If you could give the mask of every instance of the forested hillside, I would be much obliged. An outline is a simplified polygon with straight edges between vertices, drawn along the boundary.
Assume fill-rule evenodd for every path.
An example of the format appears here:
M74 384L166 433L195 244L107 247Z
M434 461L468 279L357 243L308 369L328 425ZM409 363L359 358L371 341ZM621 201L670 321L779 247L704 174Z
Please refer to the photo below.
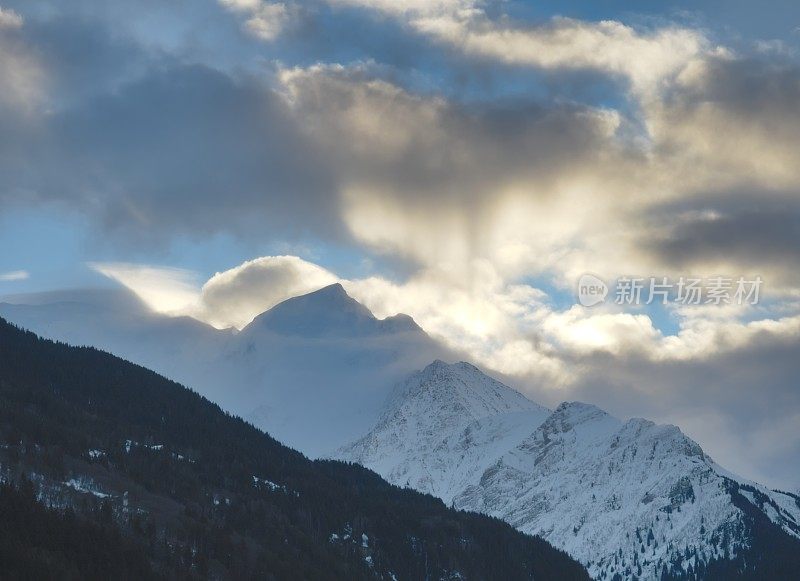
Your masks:
M11 578L140 579L146 578L285 579L587 579L586 573L577 563L542 540L519 533L497 519L451 510L433 497L394 487L364 468L338 462L313 462L185 388L145 369L91 348L78 348L43 340L0 319L0 475L6 484L0 489L0 558Z

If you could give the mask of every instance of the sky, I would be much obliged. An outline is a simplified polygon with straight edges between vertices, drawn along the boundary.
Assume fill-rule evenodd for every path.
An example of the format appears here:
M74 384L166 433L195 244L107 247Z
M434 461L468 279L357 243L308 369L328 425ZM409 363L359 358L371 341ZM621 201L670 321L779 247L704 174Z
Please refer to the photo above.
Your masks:
M800 490L800 235L800 8L792 1L544 2L457 0L174 0L104 1L0 0L0 297L18 301L44 291L126 286L159 313L190 315L218 327L240 327L278 301L337 281L379 316L408 312L427 331L547 406L571 399L592 402L622 417L639 416L680 425L723 465L746 476L786 489ZM616 303L622 278L662 281L674 285L663 300ZM715 279L761 283L757 303L707 302ZM588 308L579 302L578 283L586 273L609 285L606 300ZM679 280L700 280L702 304L683 304L677 295Z

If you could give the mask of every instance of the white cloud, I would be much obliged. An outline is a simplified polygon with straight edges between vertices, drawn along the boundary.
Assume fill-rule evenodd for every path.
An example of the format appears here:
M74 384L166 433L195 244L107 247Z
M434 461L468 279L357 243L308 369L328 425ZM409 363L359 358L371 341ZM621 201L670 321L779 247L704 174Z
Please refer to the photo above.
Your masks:
M670 276L723 273L733 276L763 274L769 279L770 292L786 293L800 281L800 269L778 249L791 243L789 216L798 203L795 192L800 183L797 101L798 72L790 67L763 67L712 51L676 67L663 89L630 113L598 108L556 105L513 109L467 106L441 97L416 95L380 77L380 71L367 64L286 69L279 74L288 102L309 136L329 154L340 175L341 218L356 239L380 252L403 256L426 268L458 269L467 277L476 259L489 260L507 281L523 275L545 275L567 288L584 272L594 271L609 279L628 274ZM750 228L748 241L726 250L720 237L742 238L742 213L760 207L767 212L761 222L784 220L779 228ZM681 229L687 229L685 245L671 250ZM646 128L646 135L630 136L631 124ZM718 237L713 256L703 236Z
M234 268L216 274L203 285L199 298L199 311L196 316L218 327L232 326L241 328L251 321L254 317L287 298L307 293L333 283L339 280L334 274L323 268L295 256L270 256L248 261Z
M467 16L479 10L478 6L484 3L480 0L328 0L329 4L336 6L346 6L359 7L394 16L405 16L456 15Z
M568 289L582 272L594 271L609 279L619 275L687 275L651 252L644 244L673 222L718 221L723 214L718 208L677 209L654 226L647 219L659 204L693 199L720 149L701 145L685 158L662 146L667 128L653 130L652 143L627 142L618 130L625 121L618 111L580 107L525 108L495 111L490 108L466 107L439 97L419 96L376 76L369 64L350 67L335 65L280 70L285 99L307 135L327 153L340 178L343 220L356 239L379 251L412 259L418 270L401 283L379 278L344 281L349 291L381 317L406 311L430 333L494 369L509 373L538 375L555 384L566 385L581 375L571 362L598 353L618 357L636 356L651 362L698 361L745 346L760 335L793 336L797 331L796 309L781 318L769 312L757 313L758 321L746 321L742 313L697 308L692 314L678 313L679 332L665 336L646 314L578 309L554 310L535 288L517 283L522 275L541 275ZM195 315L218 326L241 326L283 298L335 281L337 275L294 257L266 257L215 276L198 296ZM693 107L692 91L703 93L716 77L692 65L679 75L673 90L690 92L658 107ZM733 256L714 264L715 271L749 275ZM754 129L723 101L728 124L737 124L744 133ZM608 33L635 34L611 26ZM709 126L707 138L720 128Z
M485 18L456 18L448 16L415 19L411 25L420 32L458 48L467 54L513 64L549 69L585 69L596 70L629 79L637 92L649 95L665 80L678 73L694 59L709 49L708 41L696 30L668 27L649 33L641 33L626 25L616 21L587 22L566 18L555 18L546 26L518 28L497 24Z
M88 263L92 269L116 281L132 291L155 312L171 315L182 315L196 308L198 293L195 273L184 269L152 266L147 265L114 262L116 263Z
M19 28L22 24L22 19L15 12L0 9L0 79L2 79L2 90L0 90L0 115L4 105L9 105L17 112L28 114L37 108L43 99L45 90L47 77L45 69L40 61L40 57L35 50L14 35L3 34L4 30Z
M234 327L242 328L256 316L285 299L312 291L337 281L337 277L325 269L295 256L269 256L255 259L223 272L218 272L200 287L197 283L198 274L182 269L158 267L148 265L124 263L90 263L90 267L129 289L154 311L174 316L188 315L220 328Z
M465 106L439 97L420 97L372 74L367 66L290 69L281 74L290 105L311 138L329 152L341 175L342 219L356 238L382 252L402 255L430 268L458 269L467 277L475 260L489 260L506 277L557 269L587 270L585 265L574 265L576 254L564 256L576 241L601 249L594 237L607 238L622 230L609 227L630 213L642 172L626 154L626 143L616 135L622 119L616 111L579 106L486 108ZM619 264L618 256L626 247L603 244L604 254L589 258Z
M269 2L262 0L219 0L220 4L231 11L244 17L244 29L258 39L265 41L273 41L282 33L290 18L290 9L286 4Z
M596 351L602 351L617 355L647 349L660 339L661 333L654 327L650 318L644 314L618 313L602 313L576 305L565 311L549 314L542 323L542 330L561 348L577 354L586 354Z
M797 68L735 58L731 56L711 56L705 59L695 61L677 77L667 97L647 103L643 113L654 147L663 156L661 160L685 177L682 189L735 189L744 185L772 190L800 187L800 120L795 105L800 93Z
M442 0L427 2L423 0L328 0L330 4L357 6L401 19L414 31L454 48L470 56L518 65L547 69L573 70L580 69L595 70L628 79L639 96L652 96L665 81L680 73L686 66L706 53L717 51L701 31L668 25L652 31L639 31L618 21L608 20L593 22L555 16L548 24L536 26L515 26L512 20L505 18L498 22L489 18L483 8L485 3L477 0Z
M2 273L0 273L0 281L7 282L26 280L26 279L30 278L30 272L23 270L18 270Z
M24 21L22 17L14 11L10 9L4 9L0 6L0 29L4 28L9 29L18 28L22 27Z

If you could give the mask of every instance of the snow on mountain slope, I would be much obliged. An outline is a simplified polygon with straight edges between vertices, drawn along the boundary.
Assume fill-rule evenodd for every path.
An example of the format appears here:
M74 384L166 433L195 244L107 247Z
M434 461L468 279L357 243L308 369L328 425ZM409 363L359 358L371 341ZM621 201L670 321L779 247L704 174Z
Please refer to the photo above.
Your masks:
M373 430L352 444L338 451L337 456L360 463L388 476L391 481L431 493L449 501L463 481L486 467L482 464L493 457L486 452L492 451L495 457L511 448L517 440L536 426L548 415L549 411L528 400L521 394L483 374L476 367L464 362L450 365L438 360L398 385L392 393L386 409Z
M623 423L595 407L577 403L563 404L535 431L512 450L500 458L474 483L466 487L454 502L455 506L481 511L504 519L523 531L540 535L587 563L595 576L635 571L639 577L658 578L664 564L670 562L676 551L698 548L707 559L718 554L707 541L711 535L737 525L737 516L722 479L709 464L700 448L673 426L658 426L645 420L636 419ZM731 540L730 550L735 553L737 541Z
M435 357L449 357L452 353L425 334L406 314L379 320L336 284L283 302L254 319L243 331L219 330L188 317L174 318L152 313L132 295L119 291L43 297L39 304L0 304L0 316L44 336L72 344L95 346L142 365L193 388L228 411L243 417L285 443L311 456L325 455L366 432L376 420L394 384Z
M540 535L585 563L595 578L660 579L665 566L673 573L717 558L730 559L753 545L741 503L747 501L788 534L800 538L800 502L796 497L769 490L726 473L707 456L700 447L673 425L657 425L641 418L623 422L594 406L577 402L563 403L551 414L465 364L450 366L437 362L398 387L380 420L366 436L339 450L338 457L362 463L392 482L434 494L458 508L486 513L505 520L524 532ZM493 405L497 395L506 405Z

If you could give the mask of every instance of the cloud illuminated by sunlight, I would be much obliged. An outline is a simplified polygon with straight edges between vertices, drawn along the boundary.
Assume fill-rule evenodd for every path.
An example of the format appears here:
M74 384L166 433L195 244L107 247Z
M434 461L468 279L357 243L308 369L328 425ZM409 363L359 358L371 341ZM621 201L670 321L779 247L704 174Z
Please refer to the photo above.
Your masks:
M116 281L136 294L145 304L156 312L170 315L184 314L196 308L199 290L196 281L196 276L191 270L116 262L99 263L93 262L88 264L92 269Z
M254 317L284 300L341 280L348 293L370 309L379 319L402 312L413 317L428 334L480 364L501 373L524 376L555 387L568 385L580 379L580 374L571 361L598 354L621 358L637 357L652 362L700 361L747 346L759 337L787 338L800 336L800 316L777 317L765 311L755 320L748 321L745 310L704 305L673 313L679 329L673 334L663 334L647 312L629 313L612 304L590 309L575 305L557 310L545 292L530 285L508 283L490 261L477 261L471 268L477 275L466 280L456 271L429 267L400 283L376 276L346 280L325 268L295 256L268 256L252 260L215 275L200 287L195 274L185 270L121 263L93 263L91 267L131 290L156 312L172 315L188 315L219 328L246 326Z

